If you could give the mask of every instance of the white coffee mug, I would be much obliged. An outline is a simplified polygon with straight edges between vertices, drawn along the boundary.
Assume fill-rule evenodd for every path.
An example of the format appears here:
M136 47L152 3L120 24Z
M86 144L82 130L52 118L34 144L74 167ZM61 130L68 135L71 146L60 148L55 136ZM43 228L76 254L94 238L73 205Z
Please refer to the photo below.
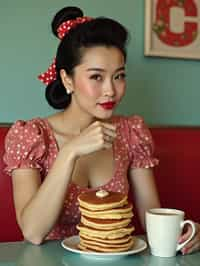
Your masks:
M190 220L185 220L184 222L184 217L185 213L181 210L161 208L154 208L156 209L151 209L147 211L145 216L146 222L147 237L150 248L152 255L163 257L172 257L176 255L176 252L183 248L193 237L195 234L195 223ZM190 236L187 240L180 244L178 244L178 240L184 227L188 223L192 228L192 232Z

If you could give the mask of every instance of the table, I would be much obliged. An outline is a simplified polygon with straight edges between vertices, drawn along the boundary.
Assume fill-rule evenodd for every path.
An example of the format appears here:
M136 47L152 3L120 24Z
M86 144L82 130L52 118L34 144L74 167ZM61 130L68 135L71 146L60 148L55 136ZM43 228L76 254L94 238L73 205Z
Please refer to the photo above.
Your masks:
M150 255L149 248L137 254L127 256L120 259L113 260L109 259L108 260L102 259L90 259L85 256L73 253L64 249L61 245L61 241L50 241L40 246L36 246L26 242L0 243L0 266L95 266L161 266L200 266L200 252L198 252L188 255L183 256L180 254L175 257L171 258L161 258Z

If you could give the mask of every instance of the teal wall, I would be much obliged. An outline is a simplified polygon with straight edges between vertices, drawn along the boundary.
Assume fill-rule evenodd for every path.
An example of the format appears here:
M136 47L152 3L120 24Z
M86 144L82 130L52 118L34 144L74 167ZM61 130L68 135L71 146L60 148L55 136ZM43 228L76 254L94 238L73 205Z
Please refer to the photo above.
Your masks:
M1 82L0 89L0 122L11 122L17 119L27 119L37 116L45 116L55 111L47 105L44 96L45 87L36 78L38 74L46 69L54 56L58 42L51 33L50 28L50 23L53 16L58 9L68 5L77 5L84 9L87 16L108 16L118 20L124 24L129 30L132 37L128 49L128 80L127 93L117 111L124 114L129 114L136 113L142 115L149 124L172 125L199 125L200 119L200 104L199 106L200 94L199 84L200 78L200 61L170 59L154 57L144 57L143 53L144 37L144 0L125 0L121 1L115 0L59 0L55 1L51 0L14 0L1 1L0 6L0 78Z

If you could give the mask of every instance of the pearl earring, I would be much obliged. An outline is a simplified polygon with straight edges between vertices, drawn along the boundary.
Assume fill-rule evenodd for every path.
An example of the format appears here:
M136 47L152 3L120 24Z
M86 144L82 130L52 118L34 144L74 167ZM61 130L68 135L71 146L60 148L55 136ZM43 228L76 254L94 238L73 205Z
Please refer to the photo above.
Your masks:
M71 93L70 89L67 88L66 90L67 94L71 94Z

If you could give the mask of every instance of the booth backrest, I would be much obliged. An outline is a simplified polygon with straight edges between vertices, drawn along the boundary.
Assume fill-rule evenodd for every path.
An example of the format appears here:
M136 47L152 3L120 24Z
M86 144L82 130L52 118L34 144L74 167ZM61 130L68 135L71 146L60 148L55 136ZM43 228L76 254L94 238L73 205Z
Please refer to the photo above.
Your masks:
M155 143L155 153L160 161L159 166L155 167L155 174L158 190L160 194L161 202L163 207L176 208L185 210L187 218L193 219L200 222L200 213L199 209L200 199L200 190L199 192L200 184L200 127L175 127L173 128L152 128L151 130Z
M154 168L154 173L158 191L159 193L162 207L180 209L185 211L186 217L195 221L200 221L200 212L199 208L200 204L200 127L156 127L150 128L155 144L155 155L159 160L159 165ZM136 227L136 232L140 234L143 232L136 213L136 218L133 217Z
M11 178L5 174L4 170L5 166L2 159L4 151L4 139L6 135L9 128L9 126L7 125L0 125L0 242L12 241L16 241L24 239L23 238L21 232L17 224L15 216L15 212L13 203Z
M161 201L163 207L175 208L184 210L186 213L186 217L200 222L200 213L199 209L200 201L199 191L200 185L200 128L184 127L180 128L176 127L168 127L164 128L158 127L151 129L155 144L155 154L160 161L160 164L155 169L155 173L156 181ZM0 130L0 242L5 241L15 241L23 239L22 235L16 222L15 213L13 203L11 178L7 176L3 170L5 166L2 160L2 156L4 152L4 139L9 127L0 125ZM135 219L136 231L138 233L143 233L137 219Z

